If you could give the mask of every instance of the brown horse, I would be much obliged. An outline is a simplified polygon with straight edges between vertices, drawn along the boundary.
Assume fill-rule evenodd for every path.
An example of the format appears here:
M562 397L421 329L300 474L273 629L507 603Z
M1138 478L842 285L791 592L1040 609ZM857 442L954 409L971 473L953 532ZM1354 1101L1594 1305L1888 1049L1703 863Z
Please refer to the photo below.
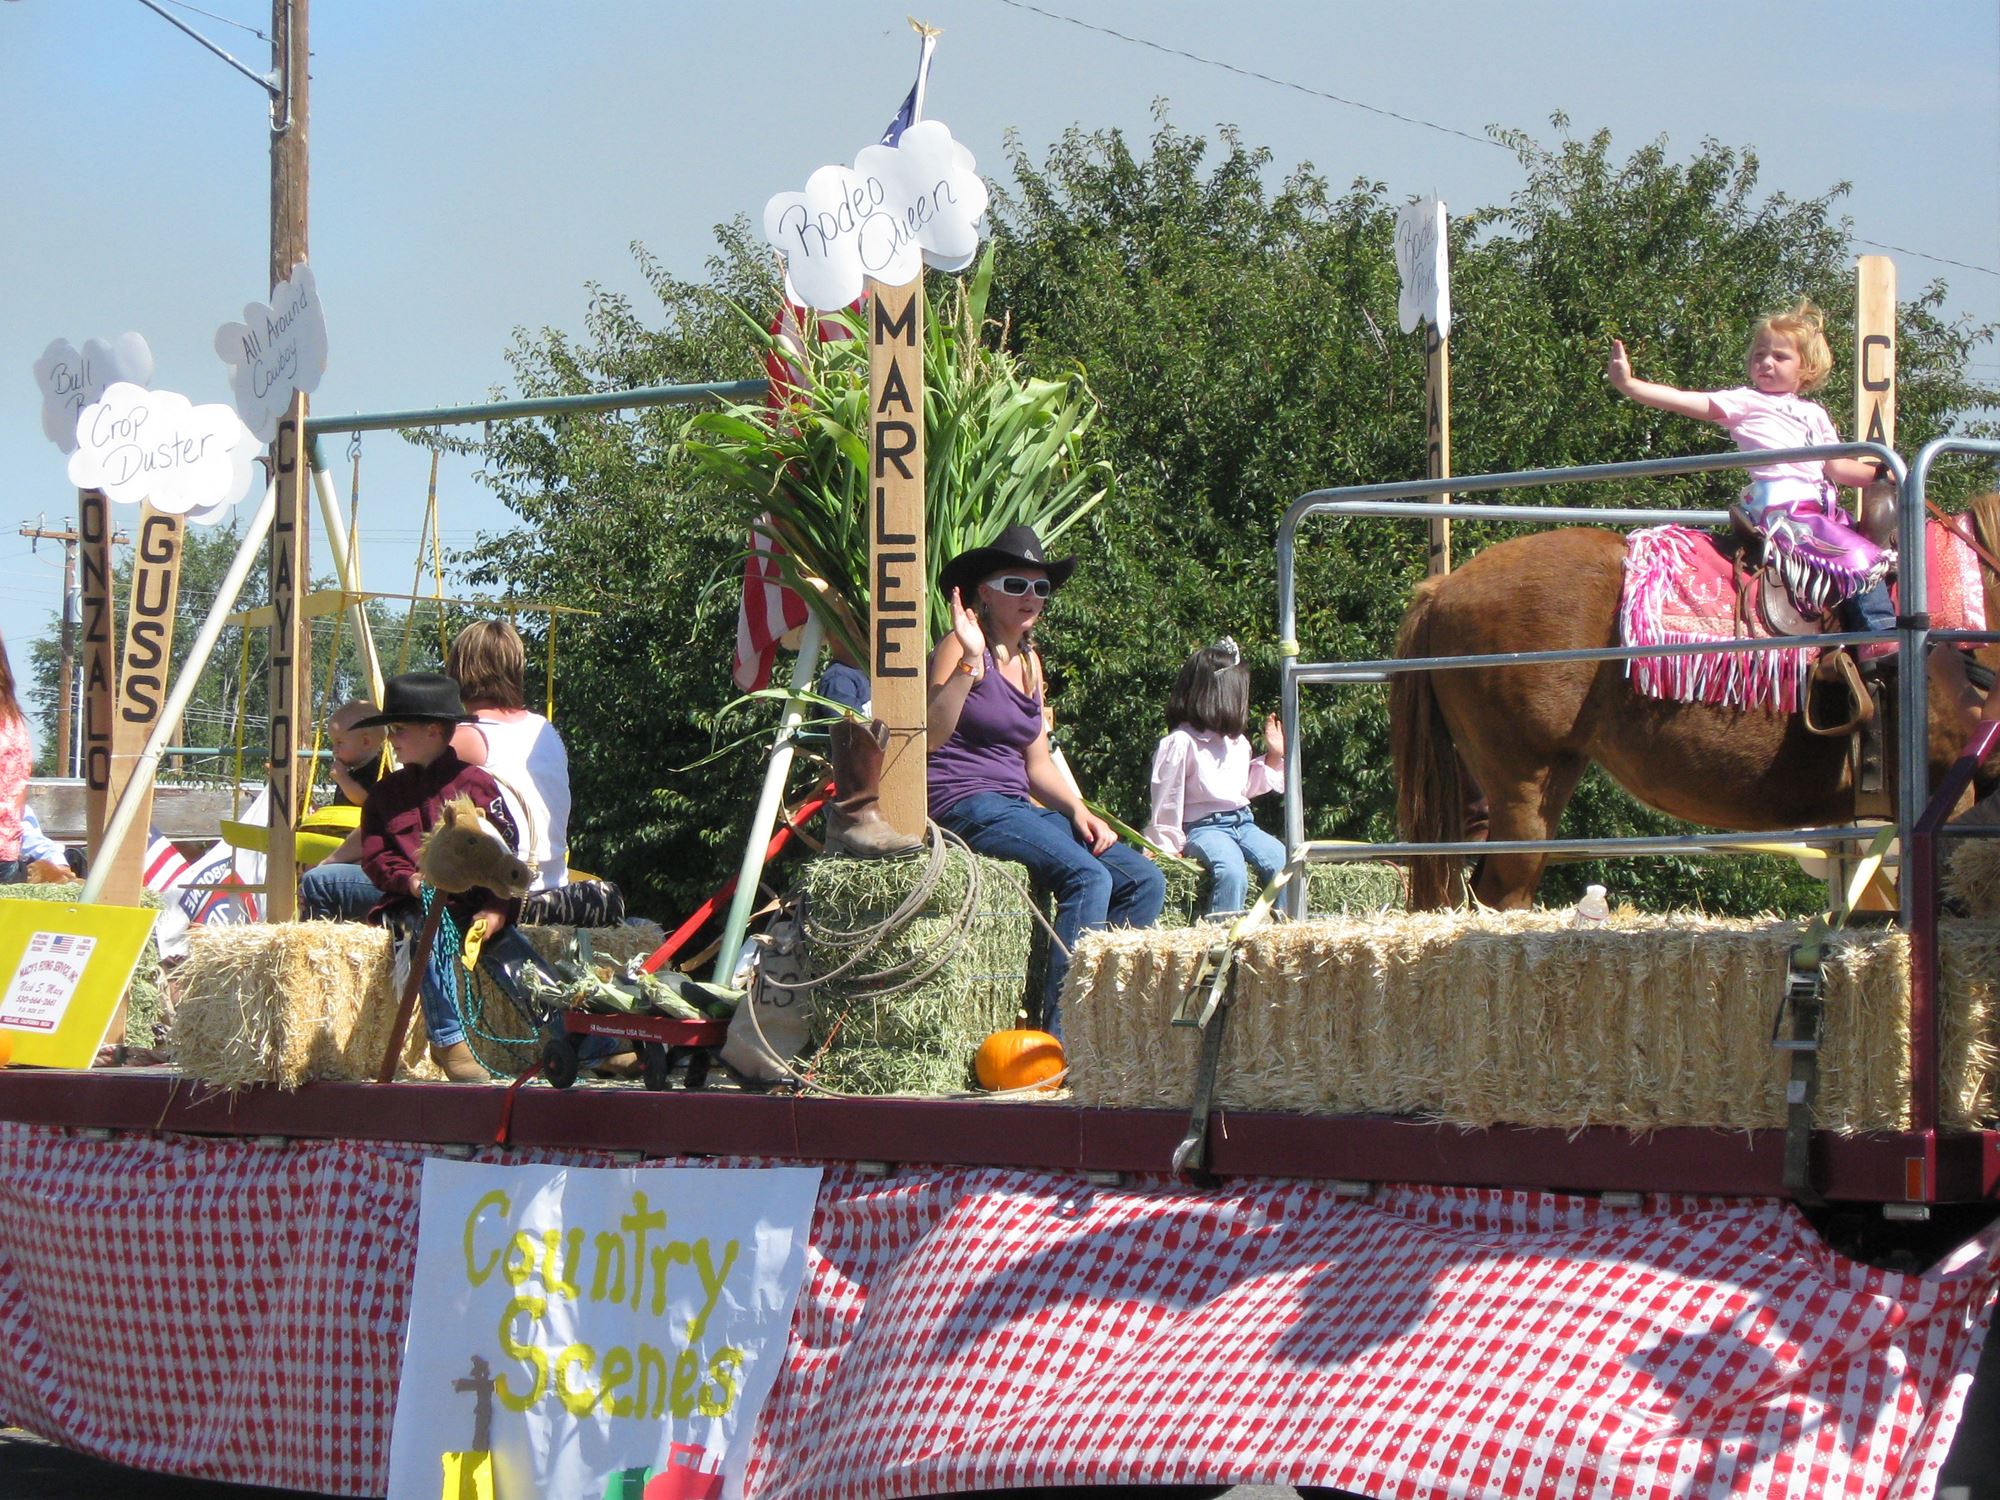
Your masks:
M1630 688L1622 660L1397 673L1391 692L1391 727L1401 839L1414 843L1463 839L1466 773L1489 802L1491 839L1549 839L1586 768L1594 761L1639 801L1683 821L1728 831L1775 830L1850 822L1855 801L1844 741L1809 734L1798 716L1652 699ZM1626 546L1622 534L1577 528L1537 533L1487 548L1457 570L1420 584L1398 634L1399 658L1592 648L1616 645ZM1929 762L1936 779L1961 751L1983 707L1960 650L1944 647L1929 653ZM1472 893L1484 904L1505 908L1529 905L1546 863L1546 855L1495 853L1482 858ZM1449 904L1458 896L1460 859L1436 856L1412 861L1412 906L1421 909ZM1985 496L1973 505L1974 524L1989 554L2000 531L2000 496ZM1989 621L2000 620L2000 579L1983 567ZM1974 778L1977 795L2000 785L2000 753ZM1978 653L1988 667L2000 660L2000 646Z

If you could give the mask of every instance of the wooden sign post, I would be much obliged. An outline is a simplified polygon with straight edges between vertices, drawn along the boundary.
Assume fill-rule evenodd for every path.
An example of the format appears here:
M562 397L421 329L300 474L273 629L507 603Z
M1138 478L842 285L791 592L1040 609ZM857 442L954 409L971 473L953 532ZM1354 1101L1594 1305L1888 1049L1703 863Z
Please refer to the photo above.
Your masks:
M1857 290L1854 440L1880 443L1894 449L1896 429L1896 291L1894 262L1886 256L1861 256L1857 263Z
M79 490L79 565L82 629L83 733L83 776L86 787L87 850L94 861L99 851L104 828L109 816L113 717L116 695L116 662L114 652L115 606L111 589L112 574L110 502L102 490Z
M1449 338L1432 323L1424 323L1426 358L1426 477L1438 479L1451 476ZM1427 575L1432 576L1451 571L1451 523L1448 517L1441 516L1430 519ZM1449 492L1434 497L1440 504L1450 504Z
M1441 479L1451 475L1449 351L1450 307L1445 205L1432 196L1406 204L1396 215L1394 250L1400 285L1398 325L1405 334L1423 327L1426 358L1425 410L1427 479ZM1450 571L1450 521L1445 515L1430 518L1427 574L1433 576ZM1450 504L1449 493L1436 495L1437 504Z
M125 632L125 645L111 732L107 801L113 805L121 797L157 720L167 695L184 530L183 517L156 510L150 502L141 507ZM117 851L99 899L114 904L136 906L140 901L152 794L149 782L131 826L133 831Z
M880 786L880 809L896 832L920 839L926 824L926 575L923 333L924 297L921 277L900 287L869 280L870 399L870 615L869 667L874 715L887 724L890 736Z
M266 913L269 921L294 921L297 911L296 847L292 834L298 820L298 795L304 784L297 759L309 703L310 641L302 605L309 558L308 466L303 447L307 410L306 395L298 392L280 422L274 452L276 494L270 546L270 589L273 617L270 635L268 683L270 758L268 771L270 836L266 867Z

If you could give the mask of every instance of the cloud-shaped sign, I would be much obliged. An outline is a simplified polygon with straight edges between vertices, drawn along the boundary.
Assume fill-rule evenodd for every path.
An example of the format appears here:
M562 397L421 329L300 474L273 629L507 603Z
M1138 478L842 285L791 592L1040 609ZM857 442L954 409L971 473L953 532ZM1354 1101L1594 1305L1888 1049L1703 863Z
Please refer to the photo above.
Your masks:
M229 380L236 410L259 439L267 444L275 439L279 422L296 391L315 391L327 365L327 332L311 266L301 261L272 291L270 304L248 303L242 323L223 323L214 340L216 352L230 368Z
M1422 320L1431 323L1440 337L1448 334L1451 320L1445 205L1437 198L1426 198L1399 209L1395 232L1395 258L1401 282L1398 310L1400 329L1406 333L1413 332Z
M81 351L64 339L53 340L33 366L35 378L43 394L42 424L45 435L67 455L76 447L76 421L82 409L100 400L107 386L121 381L143 386L151 384L155 362L144 337L130 331L110 341L87 339Z
M180 394L121 382L109 386L101 400L85 408L76 421L76 446L68 465L69 478L80 489L101 489L116 503L151 503L161 511L180 514L198 513L207 520L239 499L250 485L253 442L235 411L220 402L195 406Z
M897 146L868 146L859 153L853 167L825 166L812 173L803 192L779 193L768 202L764 214L765 237L784 255L789 293L799 303L825 311L845 307L861 294L865 277L898 286L915 280L923 263L944 270L960 270L974 259L989 195L969 150L952 138L944 123L929 119L906 128Z

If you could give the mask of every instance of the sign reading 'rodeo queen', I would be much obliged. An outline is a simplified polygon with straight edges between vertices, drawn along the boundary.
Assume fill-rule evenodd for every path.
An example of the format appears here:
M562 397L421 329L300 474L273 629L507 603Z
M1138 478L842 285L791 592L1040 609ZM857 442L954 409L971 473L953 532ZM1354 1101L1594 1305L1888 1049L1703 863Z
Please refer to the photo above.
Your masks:
M789 294L795 302L824 311L845 307L859 297L868 277L892 286L913 282L924 264L948 271L963 269L976 255L989 192L970 154L942 122L928 119L908 126L896 146L870 145L859 152L852 168L830 164L813 172L803 192L780 193L769 200L764 213L765 238L784 256Z

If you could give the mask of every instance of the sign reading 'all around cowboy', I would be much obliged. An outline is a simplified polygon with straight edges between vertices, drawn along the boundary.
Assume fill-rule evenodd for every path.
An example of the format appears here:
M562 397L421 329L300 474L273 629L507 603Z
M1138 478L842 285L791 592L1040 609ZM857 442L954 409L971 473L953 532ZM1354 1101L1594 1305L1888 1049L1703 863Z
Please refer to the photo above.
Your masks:
M764 217L766 239L784 256L789 292L795 302L822 310L843 308L860 296L867 277L892 286L913 281L924 263L943 270L962 270L977 254L980 221L988 206L988 192L969 150L952 138L944 123L929 119L907 127L896 146L872 145L858 153L853 168L829 165L812 173L803 192L780 193L767 202Z
M692 1500L738 1495L758 1413L783 1362L820 1178L818 1169L581 1168L488 1165L430 1160L424 1166L415 1279L391 1444L389 1500L437 1500L442 1474L465 1473L479 1454L498 1496L640 1494L660 1474Z
M325 372L328 354L326 325L311 266L301 261L286 280L272 288L270 302L247 304L242 322L223 323L215 337L215 350L228 367L234 406L248 428L265 444L276 440L278 424L296 392L313 393Z

